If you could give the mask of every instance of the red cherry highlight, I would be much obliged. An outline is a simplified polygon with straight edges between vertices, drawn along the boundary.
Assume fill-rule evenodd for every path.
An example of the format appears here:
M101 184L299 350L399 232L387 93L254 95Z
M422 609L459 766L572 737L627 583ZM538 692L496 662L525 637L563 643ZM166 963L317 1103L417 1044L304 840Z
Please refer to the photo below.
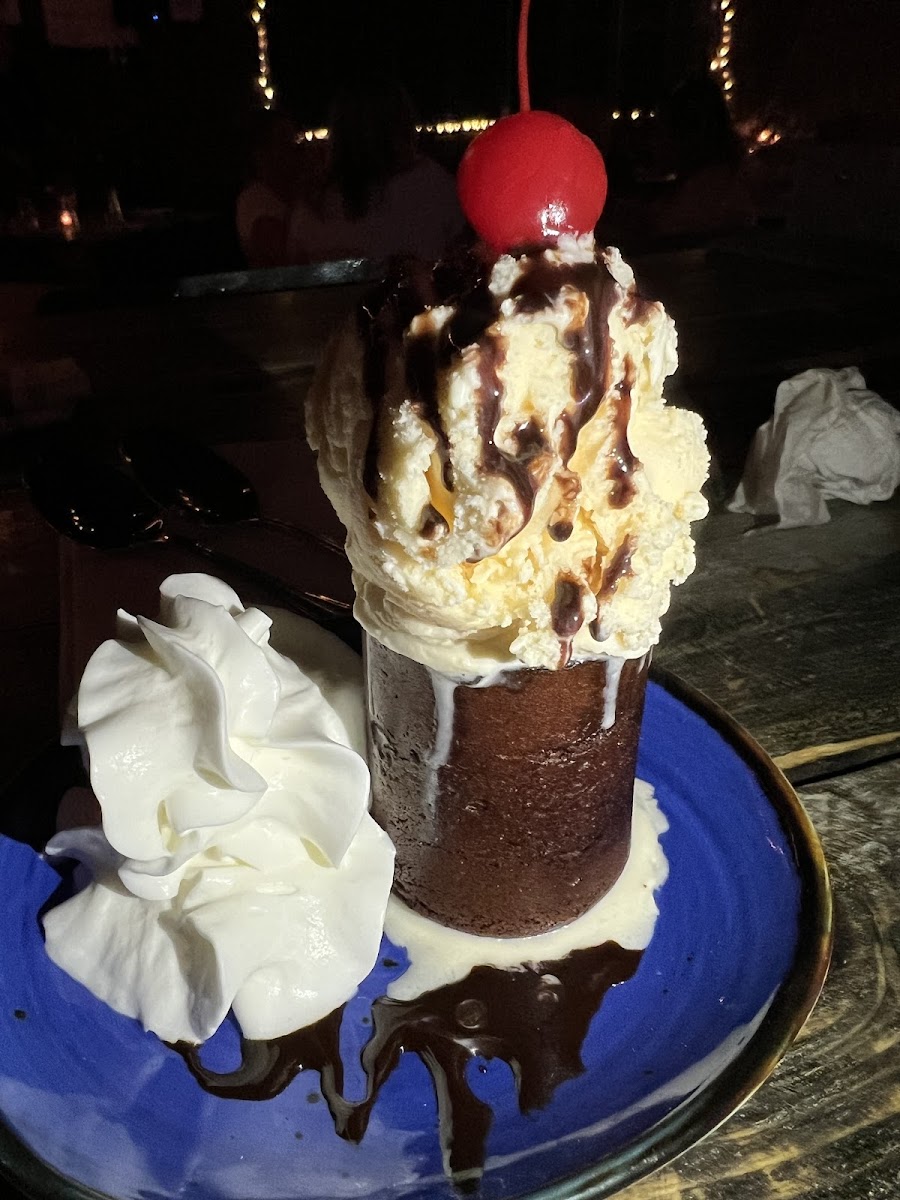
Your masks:
M472 141L462 159L456 180L463 212L481 239L497 254L525 245L554 244L560 235L591 233L602 211L607 193L607 174L602 156L592 141L564 119L552 113L530 110L503 118Z

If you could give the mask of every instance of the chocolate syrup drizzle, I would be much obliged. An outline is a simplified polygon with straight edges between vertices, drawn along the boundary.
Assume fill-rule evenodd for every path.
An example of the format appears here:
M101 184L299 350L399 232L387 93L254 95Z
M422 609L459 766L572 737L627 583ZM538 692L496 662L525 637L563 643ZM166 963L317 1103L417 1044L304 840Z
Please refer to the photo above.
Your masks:
M500 377L500 370L505 362L507 348L506 339L498 333L488 333L479 343L478 370L478 425L482 448L480 466L485 473L506 479L515 493L518 503L520 518L516 527L497 531L498 542L484 552L493 553L527 524L533 514L534 502L539 486L539 480L531 465L547 452L548 444L543 430L535 417L517 427L513 434L516 449L511 453L496 444L496 434L501 418L504 386ZM477 561L486 555L475 555L468 561Z
M438 1103L440 1139L446 1173L460 1190L475 1190L483 1170L487 1137L494 1117L491 1108L471 1092L466 1070L476 1057L504 1060L512 1069L521 1113L547 1106L559 1085L584 1073L580 1053L590 1023L610 988L632 977L643 954L607 942L598 947L578 950L558 961L527 964L512 970L478 966L464 979L403 1002L381 997L372 1006L373 1034L361 1054L367 1089L363 1100L349 1102L343 1095L343 1070L339 1046L342 1007L309 1028L269 1041L241 1040L241 1066L223 1075L204 1068L198 1048L181 1042L174 1046L202 1087L216 1097L264 1101L282 1092L300 1071L312 1068L320 1073L321 1089L340 1137L357 1144L363 1138L380 1091L406 1051L419 1055L431 1074Z
M400 342L413 318L431 308L453 303L457 310L438 332L433 326L408 339L406 350L406 385L420 416L431 426L437 439L445 486L453 488L448 439L437 404L438 370L448 365L455 353L478 341L488 326L497 318L488 285L475 259L467 257L428 271L421 263L400 262L386 280L364 300L357 314L357 327L363 347L363 385L373 416L364 462L363 485L370 498L376 501L380 482L378 467L382 413L388 389L389 347Z
M422 524L420 528L420 536L428 540L436 539L446 533L449 528L447 520L433 505L429 504L423 512Z
M615 404L613 420L614 436L609 473L612 484L608 502L612 508L622 509L630 503L635 493L634 470L638 462L628 442L627 432L632 406L632 391L636 374L634 364L630 356L625 357L625 377L617 386L611 398Z
M449 441L438 406L439 373L465 348L477 346L477 399L482 471L506 479L516 496L521 519L504 525L505 509L497 516L494 544L469 559L474 563L501 546L530 521L543 477L540 466L550 447L548 433L534 417L512 432L513 452L497 445L496 437L502 414L504 390L501 374L507 350L505 338L494 327L501 311L480 265L470 258L429 274L420 270L398 276L362 309L361 330L364 346L364 383L374 416L365 458L364 485L370 498L377 499L381 414L387 392L388 344L401 338L415 315L435 305L454 304L455 314L440 329L430 327L407 337L406 387L414 406L435 433L445 488L454 490ZM585 322L572 322L562 337L573 358L573 397L559 418L560 454L564 468L556 474L560 499L548 525L549 538L564 543L573 534L573 516L580 489L579 477L567 469L581 433L607 396L611 409L612 441L609 455L610 507L623 510L634 498L637 460L627 438L637 368L629 355L624 360L624 378L612 389L609 317L619 295L614 279L594 263L553 263L539 256L530 260L510 293L516 314L537 314L556 301L564 288L571 287L589 298ZM558 582L552 605L554 628L560 638L563 666L571 654L571 639L580 627L580 599L574 601L573 582ZM598 610L630 571L633 537L628 537L607 566L597 596ZM421 536L431 540L445 533L449 524L432 505L423 514ZM628 321L643 321L652 303L634 295ZM601 615L591 622L591 634L600 641ZM578 623L572 633L563 632L577 619Z
M448 437L437 405L439 372L467 347L478 346L480 423L483 470L509 480L523 511L523 527L530 518L539 482L530 465L548 450L547 433L532 422L526 440L516 431L517 450L511 454L494 443L502 408L503 386L498 373L506 354L502 337L491 330L500 315L499 300L491 294L482 266L472 257L429 272L406 265L365 301L359 312L359 329L364 348L363 384L374 415L365 457L363 483L370 498L377 499L381 416L388 388L388 346L399 341L415 316L437 305L454 305L455 313L439 330L433 328L408 336L406 352L406 387L417 410L436 435L446 488L453 489ZM517 314L534 314L553 303L567 285L584 292L590 298L586 323L568 328L563 341L573 353L573 399L561 416L561 456L565 467L575 451L581 429L594 417L611 384L608 320L619 293L612 277L593 263L555 264L538 257L530 261L511 292ZM615 508L629 503L635 489L630 477L637 462L626 441L634 367L620 389L614 420L616 430L611 470ZM554 540L564 540L572 533L564 517L554 521ZM631 320L640 320L649 304L635 297Z
M438 346L439 334L433 328L424 334L410 339L406 359L406 385L415 411L433 430L437 439L437 452L440 458L443 484L450 491L453 487L452 464L450 460L449 439L438 407Z
M592 637L601 642L606 636L602 624L602 608L617 589L621 580L633 574L631 559L636 548L636 540L633 534L628 534L615 552L610 561L604 569L600 587L596 594L599 615L593 619L589 627Z
M582 587L578 580L568 574L561 574L557 579L554 596L551 606L551 617L552 627L560 641L561 646L560 667L565 667L571 656L571 648L572 640L583 624L582 599Z
M607 272L599 270L594 263L556 264L538 258L517 282L512 292L517 313L534 314L555 302L564 287L570 286L585 293L589 299L588 319L583 326L571 326L564 335L564 345L574 353L573 398L560 418L562 423L561 454L563 464L567 466L576 449L579 432L595 415L610 385L609 316L617 297L616 285Z
M561 519L551 523L548 527L548 533L551 539L559 543L566 541L572 534L574 530L574 526L571 520L565 519Z

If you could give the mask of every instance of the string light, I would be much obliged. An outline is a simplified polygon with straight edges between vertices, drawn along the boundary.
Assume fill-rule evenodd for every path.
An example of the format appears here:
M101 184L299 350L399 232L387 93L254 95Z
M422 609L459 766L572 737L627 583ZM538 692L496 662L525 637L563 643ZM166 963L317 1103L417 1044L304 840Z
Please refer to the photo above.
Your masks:
M258 74L256 78L256 85L257 95L264 109L268 110L272 108L275 92L271 82L268 49L268 35L265 17L265 11L267 0L254 0L250 13L250 18L256 30L258 59Z
M265 110L272 109L275 98L275 90L271 80L268 47L268 33L265 15L267 0L254 0L248 17L256 28L258 61L258 73L255 80L257 96ZM709 68L720 73L727 99L731 99L732 79L728 66L728 54L731 38L731 23L735 14L732 0L718 0L714 10L721 15L720 44ZM496 118L472 117L459 120L451 120L416 126L417 131L445 135L482 132L496 123ZM319 128L300 131L296 136L296 143L324 140L329 137L329 129ZM646 115L651 118L657 115L652 109L646 113L639 109L633 109L628 115L633 122ZM611 120L620 120L624 113L617 109L611 112Z
M416 130L420 133L435 134L439 136L479 133L496 123L496 118L480 117L468 117L464 118L417 125ZM296 143L326 140L330 135L330 130L326 127L318 127L299 131L296 136ZM610 115L612 120L619 120L624 117L636 122L643 118L656 118L656 110L633 109L625 113L617 109L612 111ZM257 82L265 95L271 99L274 94L268 77L261 74Z
M626 112L616 109L611 112L610 116L613 121L618 121L624 118L629 119L634 122L646 118L652 119L656 117L656 110L644 110L636 108Z
M420 125L416 127L418 132L435 133L439 135L452 134L457 134L461 132L481 132L496 123L494 118L473 117L460 120L440 122L432 124Z
M770 127L765 127L754 132L750 131L746 134L749 142L748 148L748 153L752 155L761 149L767 148L775 145L781 141L783 136L778 130Z
M467 118L417 125L416 129L419 134L423 132L440 135L451 135L463 133L481 132L496 123L496 118L478 117ZM300 131L296 136L296 142L310 142L328 139L330 133L329 129L324 127Z
M734 79L730 67L730 55L732 39L732 28L735 15L734 0L718 0L714 5L714 12L719 20L719 31L718 44L710 64L710 69L719 79L726 100L729 104L733 99Z

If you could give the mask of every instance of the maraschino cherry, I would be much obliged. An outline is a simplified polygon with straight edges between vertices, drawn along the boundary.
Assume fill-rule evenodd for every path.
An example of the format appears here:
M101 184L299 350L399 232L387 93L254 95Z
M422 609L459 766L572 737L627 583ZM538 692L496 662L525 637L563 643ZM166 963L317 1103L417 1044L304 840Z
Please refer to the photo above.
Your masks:
M456 180L463 212L479 236L495 254L519 247L555 242L561 233L582 234L592 231L602 211L607 192L607 174L602 156L592 141L559 115L530 109L527 69L527 25L530 0L522 0L519 25L518 64L520 111L499 121L473 140L462 159Z

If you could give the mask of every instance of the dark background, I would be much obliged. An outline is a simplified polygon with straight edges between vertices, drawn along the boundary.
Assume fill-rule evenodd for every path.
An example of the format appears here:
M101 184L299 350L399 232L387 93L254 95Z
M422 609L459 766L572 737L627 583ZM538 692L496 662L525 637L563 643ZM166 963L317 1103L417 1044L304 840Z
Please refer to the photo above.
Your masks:
M161 208L206 219L204 230L192 229L193 260L174 263L191 272L235 265L236 250L229 233L235 195L247 173L247 127L258 106L256 30L250 19L250 0L0 0L0 225L6 228L22 205L71 188L83 217L100 209L114 186L124 209ZM761 127L775 127L783 143L762 183L761 212L769 219L783 219L778 195L795 163L786 146L876 145L893 154L900 141L900 3L889 0L733 0L731 68L735 79L731 108L737 127L750 142ZM516 107L515 38L518 0L445 0L427 5L404 0L310 4L300 0L268 0L265 12L275 99L304 129L324 125L335 90L346 76L374 65L400 77L414 98L422 121L499 115ZM719 0L533 0L530 57L532 104L562 112L596 140L607 155L615 194L625 195L651 134L652 113L682 79L707 70L722 25ZM454 168L469 138L426 136L426 149ZM81 46L60 45L58 12L79 9ZM15 265L0 263L0 278L20 278L30 270L20 259ZM621 109L624 118L613 124L612 110ZM898 185L888 170L887 189Z

